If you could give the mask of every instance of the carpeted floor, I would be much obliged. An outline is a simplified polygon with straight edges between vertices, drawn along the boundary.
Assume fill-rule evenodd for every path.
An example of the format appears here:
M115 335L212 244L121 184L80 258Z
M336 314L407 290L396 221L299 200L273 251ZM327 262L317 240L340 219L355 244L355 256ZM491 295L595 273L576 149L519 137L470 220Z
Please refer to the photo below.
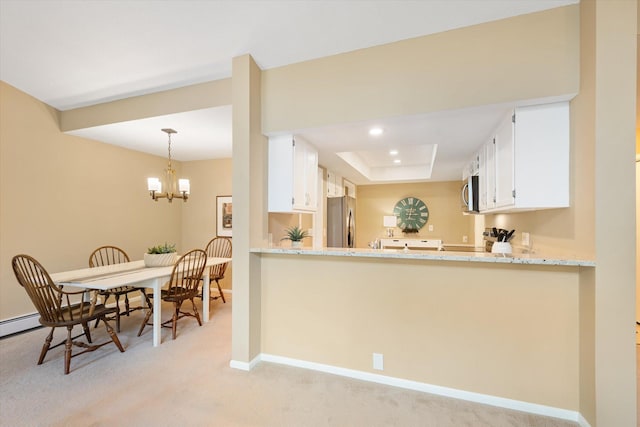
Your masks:
M235 426L296 426L431 426L438 427L461 426L535 426L554 427L577 426L575 423L366 382L307 370L263 362L249 373L230 368L231 316L230 295L226 305L219 300L211 303L211 321L198 328L195 319L187 318L179 322L177 339L173 342L170 329L163 329L163 344L153 348L151 328L147 327L142 337L135 337L142 316L140 311L122 320L122 331L119 336L127 352L121 354L112 343L96 351L72 359L70 375L63 374L63 346L50 351L42 366L35 365L47 330L39 329L0 340L0 426ZM97 341L107 336L101 325L94 335ZM57 329L56 336L61 339L65 332ZM163 310L163 318L170 310Z

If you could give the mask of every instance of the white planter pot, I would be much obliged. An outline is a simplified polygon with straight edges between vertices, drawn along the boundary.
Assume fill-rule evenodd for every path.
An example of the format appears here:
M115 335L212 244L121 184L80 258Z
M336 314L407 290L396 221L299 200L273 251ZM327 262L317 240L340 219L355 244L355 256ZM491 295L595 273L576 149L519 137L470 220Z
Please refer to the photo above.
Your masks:
M152 254L144 253L144 262L146 267L157 267L173 265L177 262L177 252L162 254Z
M512 252L512 247L510 243L508 242L494 242L492 246L492 253L505 254L511 254Z
M302 248L302 241L291 241L291 247L294 248Z

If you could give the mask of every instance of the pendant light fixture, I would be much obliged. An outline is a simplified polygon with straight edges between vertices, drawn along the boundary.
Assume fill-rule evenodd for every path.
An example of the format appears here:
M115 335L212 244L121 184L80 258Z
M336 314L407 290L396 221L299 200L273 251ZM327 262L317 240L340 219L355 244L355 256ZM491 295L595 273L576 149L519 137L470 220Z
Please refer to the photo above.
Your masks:
M174 198L184 199L182 200L186 202L190 192L190 183L188 179L177 179L175 170L172 168L171 157L171 135L177 133L176 130L169 128L165 128L160 130L168 134L168 166L165 171L164 184L164 193L163 190L163 182L158 178L152 177L148 178L148 190L153 200L156 201L161 198L166 198L171 203Z

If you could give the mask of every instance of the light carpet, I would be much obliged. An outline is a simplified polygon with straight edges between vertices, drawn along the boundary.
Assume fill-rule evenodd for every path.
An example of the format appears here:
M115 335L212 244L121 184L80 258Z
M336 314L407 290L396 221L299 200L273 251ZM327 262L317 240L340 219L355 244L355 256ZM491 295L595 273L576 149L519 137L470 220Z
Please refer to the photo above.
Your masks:
M231 349L231 295L225 304L218 300L211 303L211 320L199 328L194 318L179 320L177 339L171 340L171 329L163 329L161 346L152 347L152 327L147 327L141 337L135 337L143 315L140 311L122 319L120 339L126 351L121 354L112 343L91 353L72 358L70 375L63 374L63 346L50 350L42 366L35 365L48 329L39 329L0 340L0 426L84 426L296 426L423 426L427 427L470 426L521 426L560 427L577 426L577 423L479 404L292 367L263 362L249 372L229 368ZM96 343L107 337L103 326L91 330ZM57 328L54 343L65 336L66 331ZM163 318L168 318L171 307L163 305Z

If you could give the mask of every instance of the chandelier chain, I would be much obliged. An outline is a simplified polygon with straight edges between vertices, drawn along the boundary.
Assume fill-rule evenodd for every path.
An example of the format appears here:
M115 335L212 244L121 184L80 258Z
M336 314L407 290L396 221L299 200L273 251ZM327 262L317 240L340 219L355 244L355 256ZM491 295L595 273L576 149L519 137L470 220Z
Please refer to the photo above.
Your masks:
M171 135L172 134L168 133L168 157L169 169L172 169L171 158Z

